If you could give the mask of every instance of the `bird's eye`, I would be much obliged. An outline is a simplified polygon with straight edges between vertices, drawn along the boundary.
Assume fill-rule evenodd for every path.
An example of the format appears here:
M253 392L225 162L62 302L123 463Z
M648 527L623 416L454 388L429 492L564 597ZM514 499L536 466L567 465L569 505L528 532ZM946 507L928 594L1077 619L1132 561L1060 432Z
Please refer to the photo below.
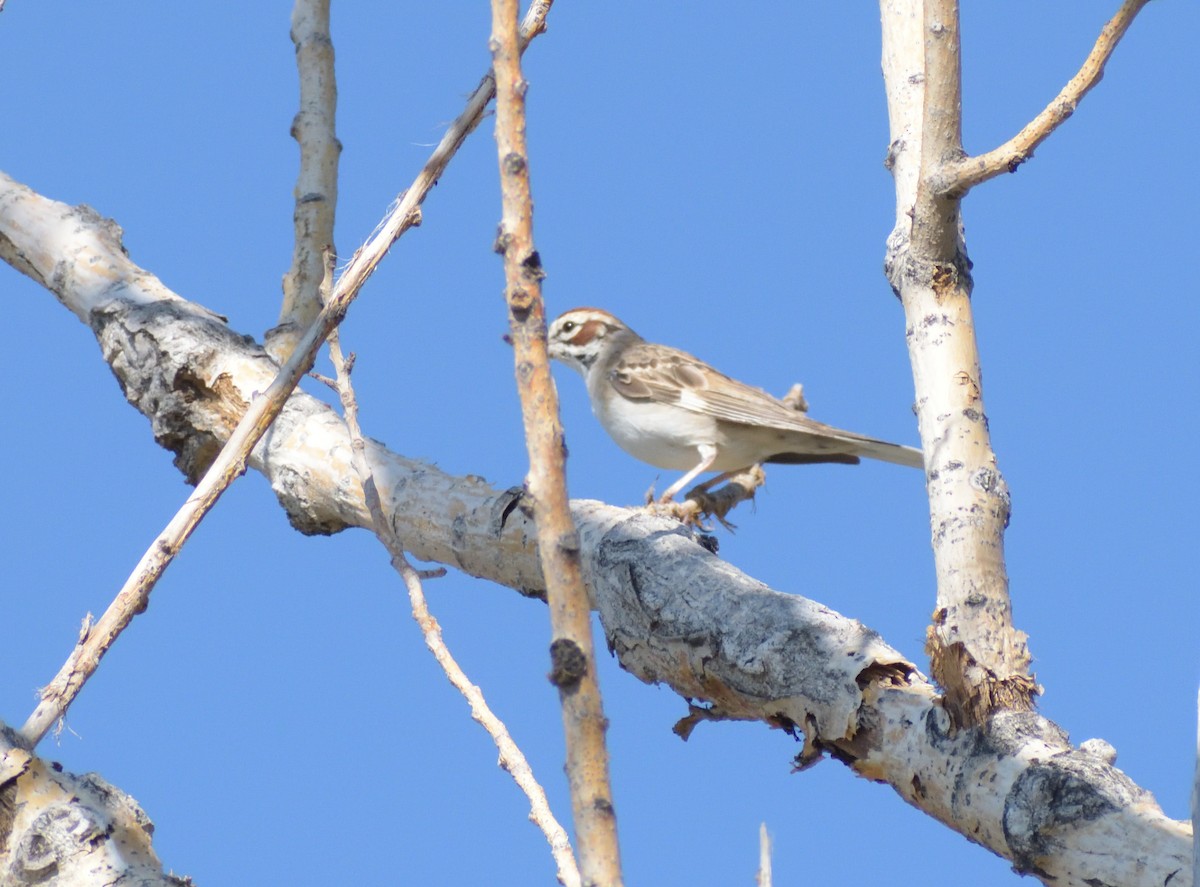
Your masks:
M572 321L565 321L562 326L562 331L565 333L569 333L573 331L576 327L576 323Z

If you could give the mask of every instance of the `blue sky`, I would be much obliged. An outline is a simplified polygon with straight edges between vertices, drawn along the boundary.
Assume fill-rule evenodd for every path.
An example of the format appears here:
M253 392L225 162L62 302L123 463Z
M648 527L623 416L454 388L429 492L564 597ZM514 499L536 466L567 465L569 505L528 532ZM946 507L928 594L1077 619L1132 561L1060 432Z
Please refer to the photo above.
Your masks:
M1029 633L1046 714L1080 741L1097 735L1116 745L1119 765L1177 819L1188 813L1197 684L1194 470L1197 305L1194 39L1200 19L1196 4L1162 0L1146 8L1078 113L1015 174L981 186L964 202L988 416L1014 509L1006 544L1016 623ZM748 14L713 4L560 3L526 57L531 168L549 311L595 304L749 382L780 392L802 380L816 419L899 442L917 443L902 313L882 274L883 245L894 215L875 5L755 4ZM156 824L155 845L167 866L202 883L375 884L554 883L550 858L488 741L427 656L383 549L362 531L311 540L292 532L263 479L247 474L207 519L70 712L67 733L40 750L76 772L94 770L138 798ZM120 222L133 260L256 338L275 322L291 250L296 79L286 3L80 4L10 0L0 20L0 64L5 72L0 169L55 200L87 203ZM0 719L19 725L68 652L84 612L99 613L188 490L104 366L91 334L50 295L8 268L0 271L9 319L5 503L0 515L6 642L0 655ZM752 884L759 821L774 833L776 882L927 884L929 862L983 887L1018 883L1006 864L831 761L791 775L792 739L757 724L702 724L685 745L669 729L687 708L670 690L642 685L607 659L601 662L627 883L669 885ZM505 328L501 261L490 251L500 210L490 118L469 141L425 204L425 225L403 238L350 312L342 341L360 356L355 374L365 431L397 451L505 486L521 482L525 456ZM771 586L811 597L866 623L918 663L935 590L921 474L871 465L771 468L767 487L721 539L721 556ZM343 4L334 8L342 156L337 245L348 256L412 177L487 67L488 6L448 0L434 4ZM560 817L568 817L557 698L546 682L546 609L507 590L453 574L426 588L448 641L531 759ZM993 147L1019 129L1073 74L1116 4L972 3L963 15L965 145L973 153ZM572 494L628 505L673 479L622 454L591 418L581 381L559 372Z

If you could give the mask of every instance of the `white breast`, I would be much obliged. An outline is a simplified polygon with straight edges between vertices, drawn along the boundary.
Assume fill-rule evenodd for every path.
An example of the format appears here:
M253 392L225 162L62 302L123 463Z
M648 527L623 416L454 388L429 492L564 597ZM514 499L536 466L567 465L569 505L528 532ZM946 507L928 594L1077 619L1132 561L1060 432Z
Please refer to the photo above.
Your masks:
M621 448L634 457L657 467L686 471L694 467L700 460L697 445L716 442L718 424L710 417L673 406L644 402L633 402L616 395L593 400L595 415L608 433Z

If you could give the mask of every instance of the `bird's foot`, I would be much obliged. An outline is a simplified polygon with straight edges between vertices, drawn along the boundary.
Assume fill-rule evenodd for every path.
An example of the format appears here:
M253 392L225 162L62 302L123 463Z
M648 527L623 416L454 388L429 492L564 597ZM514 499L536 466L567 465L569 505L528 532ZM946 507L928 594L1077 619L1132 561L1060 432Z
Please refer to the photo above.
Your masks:
M652 490L647 500L647 509L656 514L678 520L686 525L694 525L703 531L709 529L701 522L710 517L715 518L728 530L733 531L737 526L727 519L729 512L741 502L754 499L756 489L765 483L765 473L760 466L754 465L740 472L724 475L694 487L685 493L683 501L677 502L665 499L653 502ZM724 485L710 493L710 486L722 480L728 481Z
M669 500L660 500L650 501L644 506L647 512L656 516L668 518L678 521L686 526L694 526L703 531L710 530L702 522L704 513L699 504L689 499L681 502Z
M726 519L731 510L743 501L753 501L756 490L765 483L765 473L760 465L754 465L740 472L727 476L725 484L714 491L710 491L704 483L685 493L685 502L695 502L701 514L715 518L727 529L731 531L736 530L736 525Z
M661 498L657 497L655 488L653 485L645 492L644 505L645 510L652 515L676 520L688 526L694 525L706 532L708 528L701 524L702 512L694 501L675 502L670 495L664 494Z

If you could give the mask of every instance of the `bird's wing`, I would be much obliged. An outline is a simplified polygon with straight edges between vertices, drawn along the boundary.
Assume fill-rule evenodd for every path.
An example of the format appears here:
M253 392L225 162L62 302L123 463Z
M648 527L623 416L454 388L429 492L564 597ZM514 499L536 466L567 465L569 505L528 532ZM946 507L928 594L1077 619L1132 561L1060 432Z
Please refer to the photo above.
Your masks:
M814 420L763 390L731 378L709 367L687 353L662 346L649 347L642 342L627 349L622 359L609 370L608 378L615 391L625 398L674 405L690 411L709 415L728 422L791 431L848 444L847 452L918 467L923 464L919 451L834 427Z
M628 349L622 359L610 369L608 378L614 389L624 398L674 405L695 412L707 414L729 422L817 433L841 433L836 429L813 420L762 390L731 378L709 367L684 352L659 346L651 348L640 344Z

